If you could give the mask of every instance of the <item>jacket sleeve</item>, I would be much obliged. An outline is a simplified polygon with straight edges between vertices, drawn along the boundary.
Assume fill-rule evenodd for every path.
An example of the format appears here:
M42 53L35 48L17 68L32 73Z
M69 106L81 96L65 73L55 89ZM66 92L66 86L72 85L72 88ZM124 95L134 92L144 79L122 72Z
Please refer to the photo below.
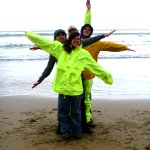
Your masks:
M96 76L103 80L106 84L110 84L110 86L113 82L113 80L112 75L102 68L92 57L88 52L87 55L86 68L84 69L86 69L92 73Z
M99 35L85 39L82 39L81 42L83 47L86 46L90 45L104 38L105 38L104 34L100 35Z
M38 80L39 83L41 83L45 78L49 76L54 67L55 64L57 60L54 56L51 55L50 54L48 63L42 74Z
M105 41L104 41L100 43L100 50L103 51L117 52L119 52L127 50L129 48L125 45L113 42Z
M84 22L84 24L90 24L91 26L91 19L92 15L91 14L91 10L86 10Z
M54 41L50 40L47 38L45 38L33 32L28 32L30 31L26 32L25 33L25 34L30 41L32 42L38 47L42 50L43 50L48 53L52 55L56 58L58 58L62 50L62 43L58 42L59 41Z

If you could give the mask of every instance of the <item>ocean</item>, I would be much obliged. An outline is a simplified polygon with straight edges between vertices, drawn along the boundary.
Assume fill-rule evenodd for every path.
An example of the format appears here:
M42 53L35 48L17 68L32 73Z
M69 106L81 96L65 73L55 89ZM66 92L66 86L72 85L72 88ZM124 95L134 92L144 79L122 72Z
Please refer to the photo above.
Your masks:
M135 50L136 52L125 51L121 52L100 52L98 61L100 65L104 67L106 70L112 74L114 81L113 85L106 85L103 81L96 77L93 81L92 96L94 98L102 97L111 98L115 98L120 97L124 98L128 97L141 98L150 98L150 71L149 67L150 63L150 30L142 29L144 30L118 30L112 35L102 40L110 41L127 45L129 47ZM31 88L33 83L37 81L47 64L49 55L41 50L37 51L31 51L28 49L34 45L25 37L25 36L23 31L1 31L0 34L0 96L30 95L53 96L57 96L57 93L54 92L51 87L56 68L52 71L51 75L44 80L39 86L33 89ZM52 30L50 31L34 31L38 33L43 36L53 40L53 35L54 31ZM100 33L106 33L111 30L95 30L93 35Z

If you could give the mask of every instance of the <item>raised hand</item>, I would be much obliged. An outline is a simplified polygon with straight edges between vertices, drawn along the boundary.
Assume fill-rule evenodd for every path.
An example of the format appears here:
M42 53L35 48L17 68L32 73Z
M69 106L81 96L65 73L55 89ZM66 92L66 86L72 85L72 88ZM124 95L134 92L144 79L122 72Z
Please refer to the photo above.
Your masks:
M91 9L91 5L90 0L87 0L86 5L87 9L90 10Z

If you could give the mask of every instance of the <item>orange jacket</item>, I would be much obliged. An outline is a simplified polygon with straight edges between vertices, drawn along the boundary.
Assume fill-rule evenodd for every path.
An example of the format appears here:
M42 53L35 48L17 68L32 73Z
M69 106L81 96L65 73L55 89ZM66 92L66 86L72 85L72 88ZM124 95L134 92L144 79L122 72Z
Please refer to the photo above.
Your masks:
M123 51L128 49L128 47L122 44L115 43L113 42L103 41L99 41L83 48L85 49L90 53L95 60L96 61L98 60L98 56L100 52L100 51L104 51L117 52ZM95 76L95 75L86 70L83 71L83 76L84 80L88 80L94 78Z

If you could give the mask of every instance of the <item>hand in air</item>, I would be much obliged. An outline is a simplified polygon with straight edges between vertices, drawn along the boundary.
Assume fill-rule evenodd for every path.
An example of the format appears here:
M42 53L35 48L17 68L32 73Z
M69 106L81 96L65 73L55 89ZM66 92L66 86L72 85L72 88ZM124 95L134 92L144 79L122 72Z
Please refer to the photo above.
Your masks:
M113 34L116 30L112 30L112 31L108 33L104 33L104 36L107 37Z
M35 82L34 84L33 82L32 89L39 85L40 83L39 82Z
M86 5L87 9L90 10L91 8L90 0L87 0Z
M34 51L35 50L41 49L38 47L33 47L29 49L32 50Z
M127 51L131 51L136 52L135 50L128 48Z

